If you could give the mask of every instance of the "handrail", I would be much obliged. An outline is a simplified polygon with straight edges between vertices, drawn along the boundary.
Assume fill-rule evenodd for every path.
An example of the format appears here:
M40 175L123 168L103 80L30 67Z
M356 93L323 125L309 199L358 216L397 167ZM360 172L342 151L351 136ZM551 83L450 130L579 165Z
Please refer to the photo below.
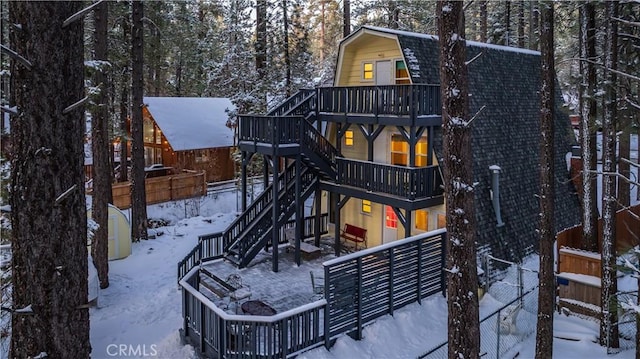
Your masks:
M283 102L279 105L267 113L268 116L285 116L289 114L298 107L299 107L306 102L315 95L315 89L299 89L298 92L288 98Z
M336 157L342 156L335 147L314 127L306 120L301 121L302 126L300 126L302 134L300 137L303 140L299 142L305 147L305 149L310 152L319 155L322 159L331 169L334 172L326 174L334 180L337 173Z
M339 184L362 188L375 192L385 193L410 199L427 198L443 195L444 191L442 187L442 178L440 174L440 166L434 165L423 167L410 167L341 158L336 159L337 167L339 168L337 181Z
M432 115L441 114L440 85L422 84L409 84L404 85L358 86L336 87L324 87L318 88L317 108L319 112L328 113L358 113L380 115L394 115L411 116Z

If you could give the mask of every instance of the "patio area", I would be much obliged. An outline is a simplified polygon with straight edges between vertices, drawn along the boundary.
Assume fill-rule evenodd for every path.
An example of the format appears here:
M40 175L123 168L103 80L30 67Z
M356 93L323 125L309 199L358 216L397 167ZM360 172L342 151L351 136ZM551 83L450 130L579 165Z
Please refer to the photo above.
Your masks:
M220 279L225 280L233 275L239 275L242 281L242 287L250 290L250 297L244 298L235 302L228 296L221 296L208 289L208 285L215 285L205 272L200 274L200 286L199 291L214 303L219 308L230 314L243 314L240 305L247 300L261 301L273 308L277 314L322 299L322 295L314 294L311 278L313 272L316 285L324 283L324 271L322 263L335 257L333 250L333 237L325 236L320 241L321 252L320 257L310 260L301 259L300 267L295 263L294 250L286 245L282 245L278 248L279 266L279 272L273 272L271 268L272 252L261 251L247 268L240 269L230 262L220 259L203 263L201 267ZM305 243L312 243L311 239Z

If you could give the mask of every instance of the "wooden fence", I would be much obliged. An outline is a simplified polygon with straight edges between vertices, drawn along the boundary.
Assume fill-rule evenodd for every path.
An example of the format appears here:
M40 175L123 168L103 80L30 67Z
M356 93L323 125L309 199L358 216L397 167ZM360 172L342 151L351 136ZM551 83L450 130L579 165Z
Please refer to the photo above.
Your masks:
M151 178L145 180L146 197L147 205L207 195L207 188L206 177L204 172L199 173L186 173L174 175ZM120 209L131 208L131 183L128 182L112 184L113 204Z
M619 254L624 252L637 245L640 245L640 204L628 209L618 211L616 214L616 248ZM564 230L557 235L557 248L565 247L574 248L582 248L582 226L581 225ZM602 245L602 219L598 219L598 252L601 252Z

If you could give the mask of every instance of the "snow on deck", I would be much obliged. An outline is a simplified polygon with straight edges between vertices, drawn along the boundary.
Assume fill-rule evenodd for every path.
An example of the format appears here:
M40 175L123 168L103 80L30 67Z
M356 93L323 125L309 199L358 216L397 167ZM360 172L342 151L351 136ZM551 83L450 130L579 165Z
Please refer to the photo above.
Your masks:
M561 272L556 275L559 277L570 280L574 282L580 283L600 288L601 286L601 279L595 276L580 274L565 272Z
M599 254L600 253L583 250L566 247L561 247L560 252L561 253L573 254L573 255L591 258L597 260L601 260L601 255Z

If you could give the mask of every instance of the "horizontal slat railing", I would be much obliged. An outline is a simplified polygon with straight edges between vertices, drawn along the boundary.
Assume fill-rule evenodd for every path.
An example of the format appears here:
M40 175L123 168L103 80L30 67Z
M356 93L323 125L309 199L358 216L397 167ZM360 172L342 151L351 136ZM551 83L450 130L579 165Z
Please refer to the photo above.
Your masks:
M343 113L408 116L436 115L441 113L440 85L433 85L417 84L414 85L355 86L343 87L324 87L318 88L318 111L326 113Z
M262 143L269 143L273 145L298 144L300 139L299 132L300 121L304 121L301 116L280 116L276 117L272 116L239 115L239 141L248 141Z
M411 199L428 198L438 196L443 194L442 182L439 166L436 165L424 167L407 167L341 158L336 159L338 170L338 184L346 185L366 189L375 192L380 192Z
M395 310L434 294L445 290L443 266L444 267L446 231L441 229L354 253L325 262L325 292L328 305L325 321L325 339L327 348L330 340L344 333L355 331L357 338L361 338L362 326L386 314L392 314Z
M322 299L304 306L271 316L251 316L227 314L224 310L217 307L198 291L198 270L193 268L179 284L182 288L183 311L184 319L183 325L184 335L188 342L206 357L229 358L285 358L294 356L301 351L324 344L324 335L323 324L326 308L326 300Z

